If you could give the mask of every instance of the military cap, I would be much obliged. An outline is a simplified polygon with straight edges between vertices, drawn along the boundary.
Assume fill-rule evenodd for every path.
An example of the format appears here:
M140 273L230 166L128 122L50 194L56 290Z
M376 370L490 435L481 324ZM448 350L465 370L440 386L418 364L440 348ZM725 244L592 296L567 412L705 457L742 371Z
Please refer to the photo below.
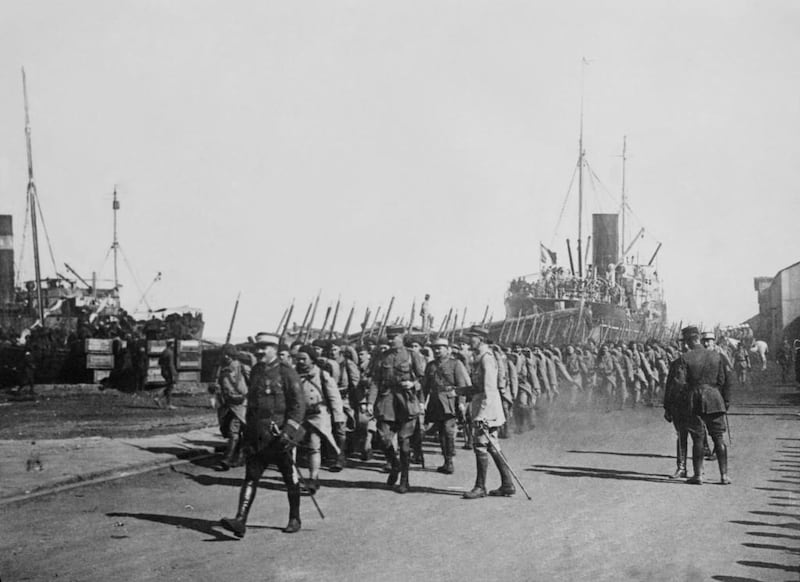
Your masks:
M432 347L436 348L437 347L449 347L449 342L446 338L442 337L440 338L436 338L432 343Z
M693 337L698 337L700 334L699 329L695 326L687 326L680 331L684 340L687 340Z
M222 350L222 354L232 359L236 357L237 351L233 344L228 343L223 345Z
M278 351L280 352L285 351L289 351L289 347L288 345L284 343L280 343L278 347Z
M280 344L279 337L275 334L265 332L260 332L256 334L255 341L257 345L274 345L276 346Z
M466 333L467 336L476 336L481 338L484 340L488 339L489 332L487 328L477 325L472 325Z
M716 338L714 332L710 331L704 331L701 336L701 340L716 340Z
M309 357L312 362L316 364L317 360L317 356L316 352L312 346L304 345L299 348L298 353L304 353Z
M387 326L385 332L387 336L395 336L404 334L406 330L404 326L390 325L392 326Z

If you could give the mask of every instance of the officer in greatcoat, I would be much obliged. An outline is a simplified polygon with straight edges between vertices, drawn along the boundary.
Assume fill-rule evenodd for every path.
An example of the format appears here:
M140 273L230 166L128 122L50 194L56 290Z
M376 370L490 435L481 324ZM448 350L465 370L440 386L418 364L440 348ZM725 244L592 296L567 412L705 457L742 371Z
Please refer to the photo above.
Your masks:
M367 410L377 418L377 427L390 468L386 486L393 487L400 476L400 483L394 488L397 493L409 492L410 439L413 434L417 418L423 409L417 395L419 382L424 376L424 360L412 358L411 351L404 346L404 336L405 328L401 326L387 326L386 333L390 348L373 361L373 374L370 385ZM393 444L396 437L399 450L399 460Z
M451 356L448 339L442 337L435 340L432 345L436 358L427 365L422 386L424 396L428 402L425 413L425 423L433 425L437 431L444 460L444 464L436 469L439 473L450 474L454 472L453 459L455 455L455 440L457 432L458 400L456 390L470 385L470 378L465 366L461 361Z
M501 397L497 386L498 374L497 362L488 345L488 329L478 326L472 326L468 334L474 355L471 372L471 387L460 389L459 392L469 393L472 397L470 404L471 416L474 428L473 447L476 459L476 480L473 489L462 496L466 499L475 499L487 496L486 479L490 455L499 471L501 478L501 487L487 493L492 496L512 496L516 491L509 468L500 454L500 447L498 437L498 429L505 421Z
M319 474L321 463L321 447L323 440L337 456L340 452L339 445L332 428L332 419L342 414L342 402L339 390L334 379L329 373L318 366L316 352L311 346L302 346L295 357L297 371L300 376L306 410L303 425L306 431L305 441L308 452L310 480L308 486L311 493L316 492L319 487Z
M279 341L277 334L259 333L256 337L258 361L251 371L245 433L243 442L246 458L245 478L240 491L238 508L235 518L223 518L220 524L240 538L245 535L247 518L258 488L259 481L266 468L271 464L276 466L280 472L287 490L289 505L289 521L283 532L294 533L301 529L300 512L300 488L294 461L294 447L303 438L304 430L301 424L305 415L305 405L299 376L291 366L279 360L277 352Z

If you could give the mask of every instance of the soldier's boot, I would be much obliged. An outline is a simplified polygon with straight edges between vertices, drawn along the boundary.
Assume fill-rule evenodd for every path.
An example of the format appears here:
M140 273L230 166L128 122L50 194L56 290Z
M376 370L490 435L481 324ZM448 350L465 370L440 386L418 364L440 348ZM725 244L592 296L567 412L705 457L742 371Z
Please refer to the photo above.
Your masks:
M235 459L239 446L239 440L240 438L238 434L231 434L228 439L228 443L223 457L220 461L214 468L217 471L228 471L235 463Z
M486 495L485 483L489 460L489 456L485 449L481 447L475 449L476 465L476 471L477 469L475 485L472 490L463 494L462 498L467 499L475 499L485 497Z
M410 490L409 477L410 460L409 453L401 449L400 454L400 483L394 487L394 491L402 494L406 493Z
M387 446L385 453L387 461L390 466L389 473L387 480L387 487L393 487L397 481L400 470L400 466L395 449L391 446Z
M455 453L455 441L454 437L445 434L443 452L445 461L444 465L437 468L437 472L445 474L451 474L454 472L453 457Z
M686 460L687 461L686 451L682 449L680 439L676 439L676 455L677 463L676 472L669 478L674 479L687 478Z
M289 503L289 520L287 526L283 529L283 533L295 533L301 529L300 510L300 492L299 485L294 485L287 490L287 494Z
M722 439L715 439L715 448L720 475L720 484L727 485L732 483L728 475L728 463L727 446Z
M246 531L246 523L249 512L257 490L257 482L252 480L245 480L240 490L239 503L237 513L234 518L223 518L220 523L226 529L232 532L238 538L243 538Z
M489 491L488 495L493 496L511 496L516 493L516 489L513 483L513 478L509 467L499 451L491 449L490 454L501 475L501 486L497 489Z
M703 454L703 446L702 442L693 442L693 450L692 461L694 474L686 482L691 484L702 485L703 461L704 461Z

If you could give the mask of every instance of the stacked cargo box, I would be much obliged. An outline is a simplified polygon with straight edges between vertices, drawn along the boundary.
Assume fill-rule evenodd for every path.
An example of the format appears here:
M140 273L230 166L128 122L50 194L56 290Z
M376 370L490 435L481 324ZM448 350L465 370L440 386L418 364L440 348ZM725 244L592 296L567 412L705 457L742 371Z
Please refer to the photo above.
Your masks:
M146 384L153 384L164 383L164 378L162 377L159 362L159 357L167 345L166 340L149 340L147 343L148 365Z
M99 383L103 380L109 377L114 367L113 340L100 338L89 338L85 340L86 364L86 369L92 371L92 379L94 383Z
M201 342L197 340L181 340L177 342L178 346L176 365L178 372L178 381L199 383L201 380L202 356L202 351Z

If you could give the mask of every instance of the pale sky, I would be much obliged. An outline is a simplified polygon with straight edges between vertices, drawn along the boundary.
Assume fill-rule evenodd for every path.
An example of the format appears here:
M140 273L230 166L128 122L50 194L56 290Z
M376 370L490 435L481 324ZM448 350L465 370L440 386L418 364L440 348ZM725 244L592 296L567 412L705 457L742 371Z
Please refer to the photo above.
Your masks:
M161 272L147 299L152 307L190 305L204 309L207 337L224 337L237 291L243 292L234 337L272 328L294 296L298 322L310 300L322 289L321 312L341 294L344 314L356 303L356 319L396 295L394 315L405 313L428 292L437 319L452 305L479 320L487 303L496 320L503 317L503 297L509 279L538 270L539 240L566 257L564 237L577 238L577 218L570 214L556 239L553 232L577 160L583 56L591 61L584 73L584 142L589 162L607 190L584 189L589 211L612 211L620 193L622 138L628 139L626 185L632 208L648 233L638 249L644 261L663 242L657 261L673 321L736 324L758 312L752 277L770 275L799 260L797 219L800 214L800 3L795 1L640 2L314 1L297 2L119 1L28 2L4 0L0 5L0 211L13 214L18 254L23 228L27 177L21 67L27 72L36 184L59 271L66 261L86 277L101 269L112 239L111 193L116 185L120 196L119 232L121 247L143 290ZM123 305L131 310L142 295L122 259ZM44 275L53 275L47 251L42 255ZM113 276L110 257L101 277Z

